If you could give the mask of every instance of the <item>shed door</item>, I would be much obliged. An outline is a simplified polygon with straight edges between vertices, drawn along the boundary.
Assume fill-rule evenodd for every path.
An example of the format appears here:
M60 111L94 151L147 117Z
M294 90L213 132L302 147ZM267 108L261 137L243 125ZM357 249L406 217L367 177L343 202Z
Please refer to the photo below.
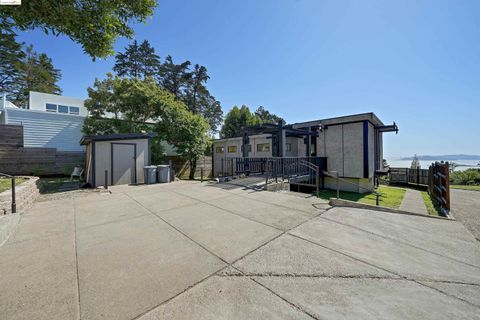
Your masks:
M136 166L135 162L136 156L135 144L127 144L114 143L112 146L112 185L123 184L131 184L136 182Z

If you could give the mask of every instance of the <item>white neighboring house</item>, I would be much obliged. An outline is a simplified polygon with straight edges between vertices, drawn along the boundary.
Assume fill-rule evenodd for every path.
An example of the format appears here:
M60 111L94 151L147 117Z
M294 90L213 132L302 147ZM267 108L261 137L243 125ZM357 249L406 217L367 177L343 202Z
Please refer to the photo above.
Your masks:
M84 100L77 98L31 91L29 94L29 105L25 108L21 108L8 101L4 97L3 102L0 106L0 124L5 124L22 125L24 130L24 147L38 147L55 148L59 151L85 151L85 146L81 146L79 142L83 135L81 131L82 130L84 118L88 115L88 111L84 106Z

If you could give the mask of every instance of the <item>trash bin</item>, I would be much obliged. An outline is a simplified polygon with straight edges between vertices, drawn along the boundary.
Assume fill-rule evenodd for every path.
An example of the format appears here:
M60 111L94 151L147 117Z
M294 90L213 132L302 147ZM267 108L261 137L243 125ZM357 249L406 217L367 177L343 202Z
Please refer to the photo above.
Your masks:
M156 180L157 174L157 166L144 166L144 182L147 184L153 184L157 182L157 178Z
M157 181L161 183L169 183L170 181L170 166L168 165L158 165L157 168Z

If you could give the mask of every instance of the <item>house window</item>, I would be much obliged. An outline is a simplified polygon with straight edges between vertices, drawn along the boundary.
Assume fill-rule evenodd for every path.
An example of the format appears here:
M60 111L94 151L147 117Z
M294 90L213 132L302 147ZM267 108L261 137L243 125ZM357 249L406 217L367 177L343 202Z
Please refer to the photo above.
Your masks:
M71 106L69 107L70 113L70 114L79 115L79 107L75 107Z
M57 105L53 104L51 104L47 103L46 106L46 111L49 112L57 112Z
M58 112L61 113L68 113L69 111L69 107L67 106L62 105L58 105Z
M286 143L285 148L286 146L286 150L284 151L288 152L291 152L291 143Z
M247 145L247 150L248 152L252 152L252 145L250 144Z
M269 152L270 150L270 144L268 143L263 143L261 144L257 144L257 152Z
M216 147L215 150L216 153L224 153L224 147L222 146L218 147Z
M228 153L236 153L237 149L237 147L235 146L228 146L228 150L227 148Z

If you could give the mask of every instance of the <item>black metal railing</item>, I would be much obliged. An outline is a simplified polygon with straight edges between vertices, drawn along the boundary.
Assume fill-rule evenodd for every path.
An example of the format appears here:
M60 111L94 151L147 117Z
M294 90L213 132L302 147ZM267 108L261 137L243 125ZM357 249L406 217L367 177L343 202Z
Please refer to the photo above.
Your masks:
M16 191L15 193L16 185L15 176L10 175L2 173L0 173L0 177L3 177L11 179L11 211L12 213L16 213Z
M327 168L327 157L236 157L234 158L225 158L221 160L221 177L234 177L260 175L265 176L266 185L272 182L284 181L316 187L324 184L323 173Z

